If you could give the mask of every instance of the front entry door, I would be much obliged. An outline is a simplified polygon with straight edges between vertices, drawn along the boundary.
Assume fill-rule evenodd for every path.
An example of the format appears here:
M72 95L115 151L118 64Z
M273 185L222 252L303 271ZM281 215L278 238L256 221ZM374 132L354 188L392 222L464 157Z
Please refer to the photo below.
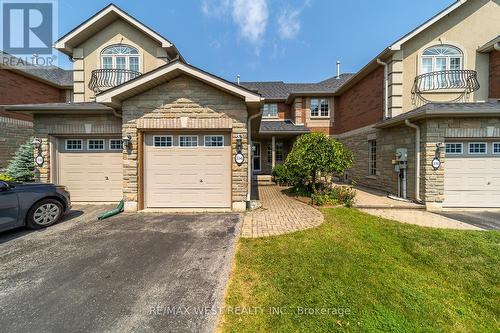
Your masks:
M256 142L254 143L253 160L253 171L261 171L261 144Z

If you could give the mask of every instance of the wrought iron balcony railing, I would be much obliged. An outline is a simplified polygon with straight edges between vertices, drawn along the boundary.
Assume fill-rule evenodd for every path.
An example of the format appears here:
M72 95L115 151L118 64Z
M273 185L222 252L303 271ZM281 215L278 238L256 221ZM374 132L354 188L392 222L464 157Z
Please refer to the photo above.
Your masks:
M116 86L133 79L141 75L141 73L136 71L121 69L98 69L92 71L91 78L88 87L97 94L98 93Z
M470 93L478 90L480 87L477 77L477 72L473 70L446 70L440 71L432 72L416 76L414 82L411 92L415 103L417 99L424 102L432 102L431 100L423 96L423 94L435 92L442 92L449 89L451 94L457 95L447 101L452 102L456 102L461 100L466 101L468 98Z

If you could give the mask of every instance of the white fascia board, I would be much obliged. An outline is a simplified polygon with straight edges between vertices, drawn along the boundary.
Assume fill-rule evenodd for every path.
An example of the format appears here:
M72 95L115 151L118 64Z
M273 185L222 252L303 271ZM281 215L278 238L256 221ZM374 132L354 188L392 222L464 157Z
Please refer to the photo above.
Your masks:
M396 51L400 50L402 45L403 44L423 31L452 12L453 11L468 1L469 0L457 0L456 2L439 13L400 39L391 45L389 49Z
M186 65L181 62L176 63L168 66L163 69L153 73L145 75L127 84L127 83L120 87L96 96L96 102L101 103L109 103L116 101L116 97L125 92L148 82L149 81L157 79L166 74L175 70L179 70L186 74L219 88L233 93L244 98L246 103L260 103L264 100L260 95L249 92L223 80L217 78L194 68Z
M74 31L68 35L57 41L54 45L56 49L69 49L66 45L67 41L84 31L92 25L107 15L112 12L116 13L122 18L133 26L146 33L152 38L160 43L162 47L166 48L174 45L160 35L155 32L120 9L113 5L109 6L96 15L90 20L86 22L79 27Z

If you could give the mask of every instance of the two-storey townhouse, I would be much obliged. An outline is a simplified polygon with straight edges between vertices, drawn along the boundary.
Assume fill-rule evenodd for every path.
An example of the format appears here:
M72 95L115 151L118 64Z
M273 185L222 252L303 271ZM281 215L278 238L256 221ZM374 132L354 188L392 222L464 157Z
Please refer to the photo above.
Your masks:
M126 211L166 209L179 211L186 210L220 211L245 210L250 197L248 157L251 149L247 130L252 120L257 123L262 101L260 94L213 75L186 63L174 44L114 5L109 5L56 41L55 48L69 56L73 61L73 80L74 102L11 106L9 110L34 116L34 134L40 143L36 150L44 161L37 166L38 176L41 181L58 183L67 186L74 202L90 202L95 203L116 202L124 198Z
M454 207L500 207L500 91L499 59L500 9L499 0L476 0L472 1L458 1L385 49L344 84L336 93L334 104L336 118L332 128L332 135L346 144L355 154L355 165L346 176L360 184L380 189L397 196L425 203L430 210Z
M5 106L9 105L35 103L62 102L70 101L71 95L72 83L71 72L62 69L55 66L34 66L20 59L6 53L0 52L0 165L0 169L7 166L8 162L13 156L20 145L27 142L33 133L33 128L32 117L28 115L13 113L5 111Z
M45 161L38 167L40 180L56 182L68 186L76 202L114 202L124 197L126 210L158 209L183 210L243 210L250 199L252 175L270 174L275 165L283 162L296 137L310 131L321 131L341 140L355 152L356 164L345 177L361 184L378 188L401 197L425 202L430 208L462 205L496 207L498 203L498 151L500 144L500 111L498 102L491 102L488 98L498 98L498 22L499 0L461 0L387 48L357 73L341 75L316 83L253 82L231 83L186 63L172 43L115 6L110 5L60 39L55 47L74 58L73 74L75 103L64 103L11 106L10 110L34 115L36 136L42 141L39 150Z

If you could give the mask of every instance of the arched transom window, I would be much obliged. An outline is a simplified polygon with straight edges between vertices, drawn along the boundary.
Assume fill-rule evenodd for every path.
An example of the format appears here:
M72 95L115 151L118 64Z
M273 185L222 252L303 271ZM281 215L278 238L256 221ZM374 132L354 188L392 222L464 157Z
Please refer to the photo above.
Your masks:
M453 46L449 45L439 45L437 46L433 46L428 48L423 52L421 60L421 74L424 74L432 72L448 70L461 70L463 67L463 54L461 50Z
M139 60L140 58L138 50L136 48L126 45L121 44L117 45L110 46L104 49L101 54L101 64L103 69L118 69L129 70L139 72L140 70Z

